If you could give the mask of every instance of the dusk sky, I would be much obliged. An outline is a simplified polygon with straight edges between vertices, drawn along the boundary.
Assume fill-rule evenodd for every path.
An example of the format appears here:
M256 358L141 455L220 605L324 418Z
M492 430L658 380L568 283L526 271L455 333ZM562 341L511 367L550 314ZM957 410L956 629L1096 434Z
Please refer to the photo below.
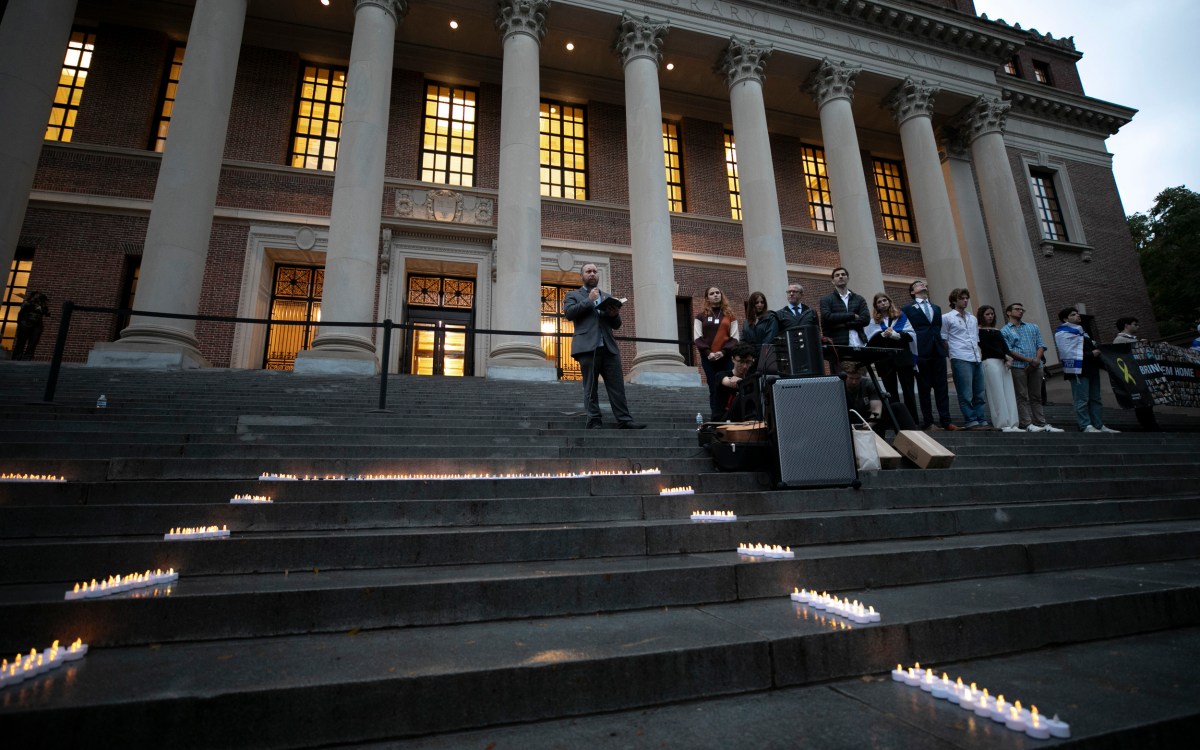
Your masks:
M977 13L1060 37L1074 37L1076 48L1085 55L1078 65L1086 95L1140 110L1133 120L1107 141L1109 151L1114 154L1114 168L1126 215L1149 210L1162 189L1182 185L1200 191L1200 140L1197 136L1200 87L1195 34L1200 25L1200 3L1195 0L1143 0L1131 3L1126 0L974 0Z

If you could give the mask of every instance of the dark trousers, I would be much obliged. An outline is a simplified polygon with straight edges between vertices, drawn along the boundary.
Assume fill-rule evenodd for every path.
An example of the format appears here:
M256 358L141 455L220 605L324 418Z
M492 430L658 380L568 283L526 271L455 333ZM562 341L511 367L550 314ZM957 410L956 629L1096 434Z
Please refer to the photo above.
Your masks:
M881 382L892 397L897 400L903 395L903 406L908 412L914 425L920 419L918 411L918 403L914 386L916 378L916 371L910 367L898 367L887 362L881 362L876 367L877 373Z
M923 418L922 427L928 427L935 423L934 415L930 395L931 388L939 419L935 421L942 427L946 427L951 423L946 370L946 359L943 357L919 358L918 365L919 400Z
M719 421L716 417L725 411L725 405L720 403L718 394L719 386L717 375L729 368L728 363L724 357L718 360L709 360L706 356L702 356L700 361L704 372L709 391L710 410L709 412L713 421Z
M601 420L598 393L598 379L603 378L612 411L618 422L631 422L632 418L627 406L620 355L611 353L606 348L599 348L594 353L578 355L574 358L580 363L584 393L584 404L589 422Z
M43 330L43 324L21 326L23 325L18 324L12 354L12 360L28 359L32 360Z

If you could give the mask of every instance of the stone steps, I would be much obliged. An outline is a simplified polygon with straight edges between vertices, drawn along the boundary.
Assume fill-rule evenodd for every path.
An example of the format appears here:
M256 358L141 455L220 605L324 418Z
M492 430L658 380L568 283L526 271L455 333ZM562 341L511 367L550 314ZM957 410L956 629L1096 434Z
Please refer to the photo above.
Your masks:
M886 672L898 662L948 663L1200 624L1200 564L1192 561L997 577L838 593L869 602L885 615L883 623L849 628L783 597L595 615L309 635L99 649L65 676L71 690L31 690L4 713L6 728L16 736L34 736L51 745L66 744L86 732L131 743L178 747L275 745L311 745L414 736L744 694ZM1141 685L1146 676L1131 674L1126 684Z

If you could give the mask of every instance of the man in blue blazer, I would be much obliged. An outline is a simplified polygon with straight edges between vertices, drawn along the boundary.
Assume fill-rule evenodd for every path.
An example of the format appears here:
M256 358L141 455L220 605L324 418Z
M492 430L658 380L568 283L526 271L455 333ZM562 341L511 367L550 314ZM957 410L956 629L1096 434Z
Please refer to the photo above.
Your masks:
M603 377L612 410L620 429L643 429L646 425L634 422L627 407L620 354L613 332L622 326L618 305L604 303L612 297L598 288L599 273L596 264L588 263L581 269L582 287L567 294L564 301L564 316L574 324L571 355L580 363L584 393L584 403L588 418L586 424L587 429L603 427L598 397L598 378Z
M939 418L940 429L953 430L958 429L951 423L946 372L947 366L947 348L941 335L942 313L939 306L929 301L928 287L924 280L915 280L910 284L909 292L914 301L902 309L916 333L919 398L923 421L922 428L927 430L934 429L934 417L930 394L932 388Z

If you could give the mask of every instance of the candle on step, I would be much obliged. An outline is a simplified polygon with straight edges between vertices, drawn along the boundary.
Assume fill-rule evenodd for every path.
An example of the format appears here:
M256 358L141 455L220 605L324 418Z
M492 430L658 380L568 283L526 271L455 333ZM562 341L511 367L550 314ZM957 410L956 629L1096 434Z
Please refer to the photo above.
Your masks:
M1051 736L1049 728L1039 715L1036 706L1033 706L1031 712L1028 724L1024 731L1030 737L1038 739L1047 739Z
M896 669L891 671L892 680L899 682L905 682L906 672L903 667L898 663Z
M1046 726L1049 731L1051 736L1055 738L1069 738L1071 735L1070 730L1070 726L1067 722L1060 720L1056 713L1051 719L1041 719L1042 723Z

